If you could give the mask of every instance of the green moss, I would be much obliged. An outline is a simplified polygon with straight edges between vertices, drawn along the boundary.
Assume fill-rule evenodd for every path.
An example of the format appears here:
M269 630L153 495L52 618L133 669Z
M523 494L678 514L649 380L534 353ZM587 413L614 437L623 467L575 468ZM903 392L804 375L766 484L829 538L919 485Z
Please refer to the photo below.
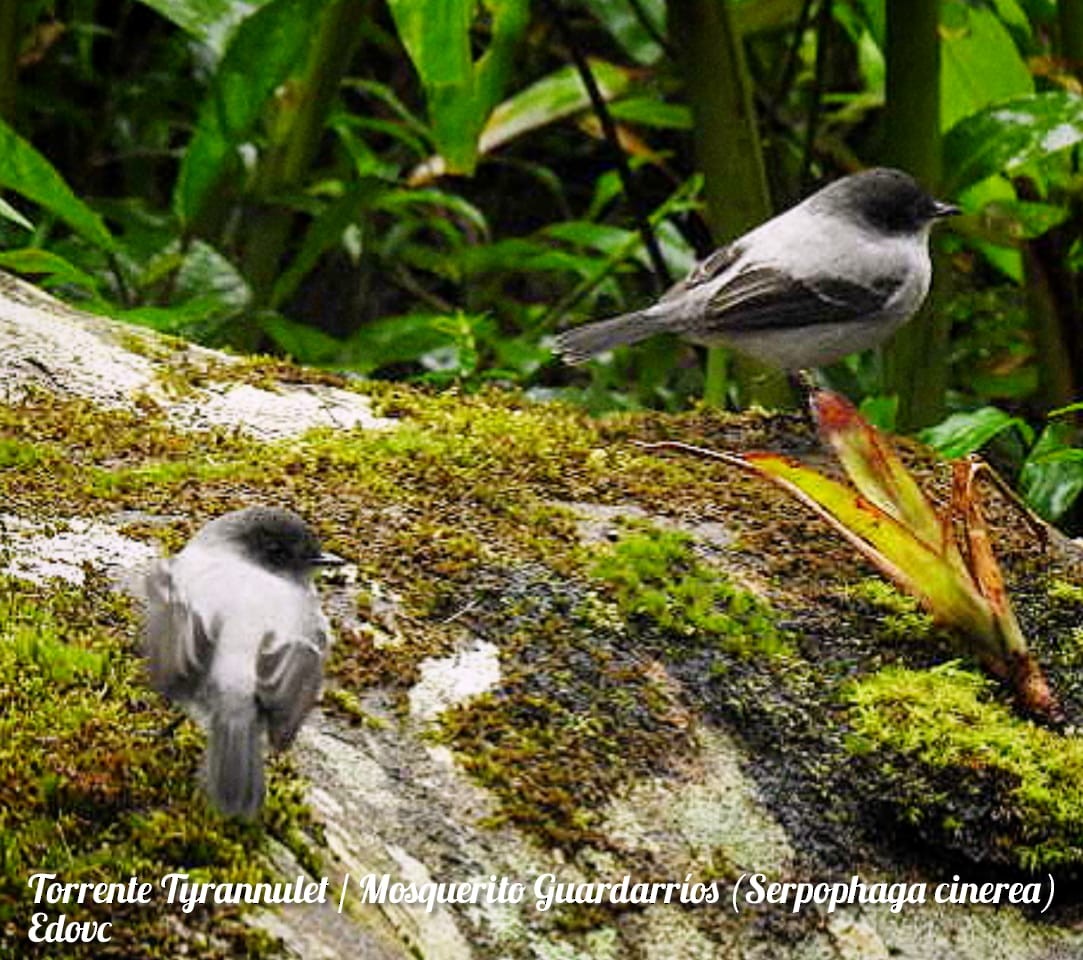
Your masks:
M353 724L378 729L383 729L387 725L382 719L371 714L365 710L359 697L351 691L343 689L330 689L323 692L322 703L325 708L330 708L343 716Z
M42 587L0 579L0 687L6 691L0 713L0 954L5 937L20 943L20 957L46 955L24 935L33 910L27 899L26 877L41 870L57 873L64 882L118 881L133 875L152 881L179 869L215 881L270 879L251 852L261 845L262 827L224 820L210 809L196 785L201 735L189 724L167 739L158 734L170 717L162 702L148 692L139 664L128 653L135 626L132 608L104 579L91 576L84 588ZM156 901L151 906L66 905L68 919L113 920L115 937L110 946L119 955L174 956L181 947L173 909ZM199 957L257 956L265 938L247 932L236 909L199 910L191 924L215 935L218 947L205 940ZM307 822L287 779L275 774L263 818L263 826L284 839L297 838ZM100 956L100 947L68 945L65 957Z
M886 580L878 577L870 577L846 587L844 594L848 600L866 603L883 613L880 622L879 639L885 641L911 641L931 638L936 629L933 618L923 611L919 602L915 597L903 593Z
M1075 604L1083 604L1083 585L1072 583L1059 578L1052 580L1047 590L1048 597L1052 600Z
M955 845L981 845L985 857L1007 857L1025 869L1038 871L1083 863L1083 737L1076 734L1063 735L1022 719L992 696L996 685L980 676L950 664L934 670L885 669L848 687L853 732L848 745L851 752L871 758L893 789L889 800L904 820L940 831ZM989 810L988 816L975 820L975 811Z
M680 696L659 664L620 652L596 633L570 631L566 617L545 600L545 588L539 583L535 590L542 599L526 599L517 610L507 612L502 639L502 687L445 713L435 737L457 749L460 762L492 792L498 806L488 825L512 823L546 843L573 851L584 843L605 844L599 832L607 803L620 788L640 776L658 775L687 763L694 746Z
M36 517L131 512L174 518L162 525L136 518L123 531L174 552L208 517L255 501L286 504L312 520L329 548L357 563L364 585L348 603L380 628L338 628L330 659L329 708L366 723L360 694L375 688L402 711L422 659L456 651L465 630L500 646L500 689L444 715L439 735L494 795L497 821L511 822L566 850L595 840L605 803L636 776L679 773L695 750L686 700L719 688L709 675L729 670L746 685L726 685L738 713L753 703L766 739L792 729L795 702L812 717L803 744L832 738L834 676L803 660L772 658L793 651L770 608L737 586L685 535L639 527L602 550L582 545L573 503L635 505L658 515L700 521L723 517L768 580L816 587L854 578L852 550L831 533L815 529L777 490L704 460L646 455L627 440L670 436L729 447L726 421L709 415L592 420L577 411L491 390L469 397L377 384L348 385L369 395L378 414L407 419L393 431L320 431L267 446L225 431L178 434L150 402L141 412L105 411L43 395L14 408L0 406L0 438L15 469L0 469L0 494L6 509ZM0 795L11 829L5 865L51 858L67 871L115 876L112 857L150 873L173 863L223 876L244 866L263 834L217 821L193 786L201 735L189 724L169 743L142 736L169 716L142 682L130 648L135 626L127 610L114 614L93 589L83 605L60 609L47 597L32 596L5 673L40 677L14 708L27 714L10 753L0 744L0 778L16 784L19 792ZM953 766L931 787L936 771L893 753L885 781L915 818L929 823L931 792L938 800L936 829L957 834L976 829ZM276 763L263 823L312 864L317 857L290 767ZM928 622L908 600L878 580L853 595L854 606L872 604L887 629L912 636ZM17 751L43 756L32 740L56 735L78 759L68 770L16 769ZM752 443L769 446L775 419L754 419ZM256 364L248 373L261 387L290 371ZM702 689L690 675L689 654L707 661ZM235 379L233 365L197 372L192 377ZM887 751L866 734L852 742L877 758ZM915 791L895 783L909 763L918 769ZM146 924L148 942L167 942L158 916ZM59 838L73 831L79 841L67 855ZM815 676L793 694L788 678ZM870 788L879 792L885 778L874 771Z
M32 443L27 443L16 438L0 438L0 469L28 469L36 466L49 457L50 451Z
M649 528L630 533L596 559L590 572L612 592L619 609L626 617L646 617L672 635L699 644L716 644L725 651L745 656L760 654L770 656L792 652L792 643L776 628L774 614L763 601L748 592L736 588L722 572L700 560L695 553L692 538L682 533Z

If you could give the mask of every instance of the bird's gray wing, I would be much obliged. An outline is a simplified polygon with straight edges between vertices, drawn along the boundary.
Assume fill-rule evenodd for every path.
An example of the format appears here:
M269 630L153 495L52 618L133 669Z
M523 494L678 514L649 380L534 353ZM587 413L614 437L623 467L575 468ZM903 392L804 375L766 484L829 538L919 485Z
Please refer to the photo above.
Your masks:
M866 319L882 310L894 292L902 284L902 278L880 277L871 287L834 277L800 280L768 266L751 265L725 282L710 300L710 317L705 322L718 330L750 331L810 326Z
M288 642L278 642L273 634L265 635L257 667L257 702L266 721L271 745L276 750L286 749L294 739L306 715L315 704L321 687L324 652L328 646L329 638L321 625L313 625L303 640Z
M182 700L192 698L209 669L220 624L214 622L208 626L180 593L175 582L170 561L164 560L155 563L147 574L144 583L147 608L144 643L151 685L169 699Z
M716 277L733 265L742 254L742 248L735 244L717 250L695 265L688 275L671 286L660 298L660 302L675 299L691 289Z

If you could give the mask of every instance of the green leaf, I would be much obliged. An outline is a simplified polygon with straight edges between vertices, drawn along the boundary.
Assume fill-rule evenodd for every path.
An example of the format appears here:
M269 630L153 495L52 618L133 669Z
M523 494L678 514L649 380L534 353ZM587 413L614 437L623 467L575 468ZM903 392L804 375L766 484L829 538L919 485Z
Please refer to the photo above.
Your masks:
M345 347L343 342L312 326L293 321L277 313L269 311L259 314L258 319L261 328L283 352L297 362L309 365L329 365L335 363L342 357Z
M219 305L219 312L223 315L237 314L250 305L252 297L251 290L246 280L234 264L211 245L203 241L194 241L186 248L178 270L174 293L177 298L211 299Z
M16 273L47 279L37 281L44 286L70 285L86 290L97 296L98 282L96 278L77 267L64 258L50 251L31 247L0 252L0 266Z
M622 100L613 104L610 111L615 118L622 121L665 129L673 129L690 130L693 125L691 110L688 106L681 104L671 104L655 98L647 97L635 97Z
M486 153L527 132L576 114L590 106L589 96L576 69L570 66L561 69L541 79L495 108L481 138L481 150ZM630 84L630 73L625 69L605 61L591 59L589 63L594 78L604 99L612 100L623 94Z
M34 226L22 213L1 197L0 198L0 216L17 224L27 230L33 232Z
M1075 402L1068 405L1054 409L1048 413L1048 418L1063 416L1072 413L1083 411L1083 402Z
M410 362L418 362L425 356L443 347L453 346L457 340L456 332L447 325L448 318L440 314L413 314L402 316L385 318L363 327L348 340L343 366L367 375L389 365Z
M178 305L167 307L141 307L128 310L116 310L110 314L116 319L150 328L160 332L178 336L190 336L193 332L206 328L209 324L213 325L222 319L221 303L217 297L211 295L194 299Z
M93 245L107 251L116 250L116 243L100 216L75 195L58 171L39 153L0 119L0 186L11 189L36 203L64 222Z
M251 138L265 111L266 104L290 75L302 67L313 34L312 21L321 14L327 0L273 0L240 24L228 47L200 111L195 132L184 155L174 190L173 207L183 224L189 225L197 218L226 172L236 166L238 146Z
M248 0L242 4L235 0L140 0L144 5L154 10L212 49L217 56L221 56L232 32L241 21L267 2L267 0Z
M1083 97L1062 91L1054 91L1011 99L986 108L955 125L944 137L944 165L947 182L952 193L1001 171L1010 172L1017 167L1070 147L1083 140Z
M425 89L429 115L436 144L450 172L468 174L473 172L478 152L478 138L490 111L501 95L512 64L514 51L529 19L529 0L485 0L492 22L489 47L475 65L472 58L470 29L475 5L473 0L389 0L389 6L400 37Z
M969 412L953 414L940 423L919 432L919 439L949 458L955 459L977 451L996 436L1010 429L1018 429L1027 444L1033 442L1033 430L1026 422L995 407L985 407Z
M1034 92L1033 78L1009 31L993 11L984 6L969 3L965 0L944 0L941 6L941 130L948 131L960 120L993 103Z
M1029 453L1020 473L1019 490L1026 501L1036 512L1047 520L1054 521L1065 514L1083 491L1083 461L1079 457L1083 452L1070 445L1074 430L1071 424L1051 423L1042 432Z
M634 5L626 0L586 0L585 5L606 28L629 56L644 67L654 63L663 55L663 49L653 38L637 14ZM666 6L664 0L639 0L642 10L657 34L665 36Z
M494 108L479 138L478 150L481 155L488 155L507 143L526 133L574 115L590 107L590 99L575 68L569 66L557 70L504 101ZM605 61L591 59L589 63L596 82L604 100L611 101L622 95L631 84L630 71ZM410 178L411 183L426 182L447 172L448 166L442 155L430 159L413 171Z

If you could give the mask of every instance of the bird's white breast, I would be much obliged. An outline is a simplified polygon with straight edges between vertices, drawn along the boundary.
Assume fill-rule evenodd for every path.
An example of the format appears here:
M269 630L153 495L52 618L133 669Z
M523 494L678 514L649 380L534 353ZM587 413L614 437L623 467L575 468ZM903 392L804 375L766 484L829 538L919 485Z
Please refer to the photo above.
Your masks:
M327 626L319 607L317 595L311 585L272 572L249 561L237 552L227 548L191 543L175 557L173 570L174 584L183 599L199 616L207 630L217 637L211 671L212 680L219 689L249 692L255 689L259 653L272 651L280 644L302 642L316 647L314 637Z

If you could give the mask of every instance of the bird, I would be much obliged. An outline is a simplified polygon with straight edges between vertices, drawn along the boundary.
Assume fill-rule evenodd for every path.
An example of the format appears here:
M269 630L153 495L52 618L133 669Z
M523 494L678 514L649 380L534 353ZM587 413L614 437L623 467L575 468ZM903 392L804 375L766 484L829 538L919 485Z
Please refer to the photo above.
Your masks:
M176 556L154 561L143 578L146 607L144 649L151 686L204 725L208 738L204 767L205 788L211 801L224 815L251 819L259 812L264 796L264 733L274 751L287 749L318 697L332 633L311 578L317 567L344 563L340 557L324 552L315 534L299 515L276 507L255 506L227 513L205 524Z
M914 315L928 294L932 272L929 250L929 233L936 220L961 212L956 206L932 198L911 175L896 169L874 168L839 179L705 258L650 307L564 331L555 338L554 351L568 364L578 364L615 347L634 343L660 333L672 333L705 346L725 345L787 372L825 366L847 355L879 344Z

